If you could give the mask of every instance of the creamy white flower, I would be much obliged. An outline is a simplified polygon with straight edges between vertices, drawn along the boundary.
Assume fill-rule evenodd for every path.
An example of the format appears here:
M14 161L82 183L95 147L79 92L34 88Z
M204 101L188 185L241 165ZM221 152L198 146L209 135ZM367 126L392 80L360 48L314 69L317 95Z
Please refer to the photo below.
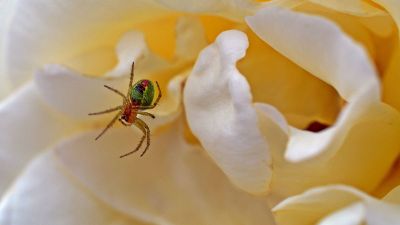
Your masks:
M395 21L399 22L398 4L389 0L376 1L382 8L364 1L305 1L277 0L261 3L243 0L205 1L200 4L196 1L112 1L58 2L17 0L6 4L5 22L0 23L1 79L10 82L2 87L4 93L12 93L0 105L0 129L8 132L0 136L0 192L3 196L0 205L0 224L108 224L274 224L267 201L273 203L311 187L324 184L343 183L359 187L365 191L372 191L381 183L399 154L400 117L398 100L398 42ZM137 144L140 134L136 129L111 129L97 143L93 139L110 117L88 117L87 113L112 107L121 103L120 97L102 88L105 83L125 91L132 60L136 62L135 79L145 78L159 81L164 92L160 105L151 111L158 119L147 121L152 129L151 149L141 161L134 157L119 161L118 156L130 150ZM351 224L365 220L366 205L361 201L344 206L320 223L327 224L352 216ZM315 121L329 125L324 131L312 132L305 128ZM397 44L392 52L382 40ZM189 136L193 143L184 138L183 134Z

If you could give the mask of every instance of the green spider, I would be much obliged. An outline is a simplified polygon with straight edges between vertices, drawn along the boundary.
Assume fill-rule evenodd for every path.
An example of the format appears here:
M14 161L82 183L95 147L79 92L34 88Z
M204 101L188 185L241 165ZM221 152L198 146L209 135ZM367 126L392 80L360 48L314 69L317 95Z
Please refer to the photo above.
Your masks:
M155 117L153 114L142 111L156 107L162 95L160 87L156 80L156 84L158 89L158 94L157 98L153 104L154 94L154 84L152 81L145 79L139 81L133 84L134 70L134 61L132 64L128 92L126 96L119 91L109 86L105 85L103 86L119 95L123 98L123 104L119 106L106 110L98 112L92 113L87 114L90 115L96 115L108 113L120 110L116 116L109 123L106 127L94 140L98 140L116 121L118 119L123 125L128 126L134 125L140 129L144 133L137 147L132 151L127 153L120 156L120 158L127 156L136 152L139 150L143 143L145 138L147 138L147 144L145 149L140 156L142 157L146 152L150 145L150 130L148 126L144 121L137 117L138 114L150 117L154 119Z

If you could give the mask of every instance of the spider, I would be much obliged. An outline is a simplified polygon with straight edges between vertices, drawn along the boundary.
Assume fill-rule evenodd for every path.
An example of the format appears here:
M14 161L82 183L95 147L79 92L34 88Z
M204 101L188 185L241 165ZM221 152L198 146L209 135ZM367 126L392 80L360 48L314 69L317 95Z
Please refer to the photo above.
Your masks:
M160 87L157 81L155 82L157 86L158 90L158 95L156 99L153 104L154 94L154 83L151 81L146 79L140 80L133 85L134 69L134 62L132 62L129 85L128 90L126 96L119 91L109 86L105 85L103 86L119 95L123 98L123 104L119 106L99 112L91 113L87 115L97 115L109 113L120 110L119 111L103 130L94 140L97 140L115 123L117 119L125 126L129 126L134 125L140 129L143 133L140 142L134 150L120 156L122 158L134 153L138 151L142 145L145 139L147 139L147 144L145 150L141 153L141 157L145 154L148 149L150 145L150 130L148 126L144 121L137 117L138 113L140 115L148 116L154 119L156 117L152 114L144 111L156 107L162 95Z

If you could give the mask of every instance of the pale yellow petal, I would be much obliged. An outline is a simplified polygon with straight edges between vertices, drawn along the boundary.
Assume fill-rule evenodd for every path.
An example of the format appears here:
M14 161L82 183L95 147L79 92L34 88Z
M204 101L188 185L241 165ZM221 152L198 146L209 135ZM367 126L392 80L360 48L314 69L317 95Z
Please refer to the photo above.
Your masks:
M8 10L12 3L12 1L7 1L4 0L0 1L0 62L4 62L4 47L5 49L4 32L6 31L9 24L9 20L11 12L12 11ZM0 63L0 100L1 100L11 92L12 90L9 78L5 72L4 67L4 63Z
M378 8L372 6L366 2L362 0L348 0L344 1L340 0L307 0L310 2L321 5L328 8L349 14L359 16L369 17L384 14L384 11Z
M134 132L130 129L113 129L101 139L96 142L92 139L97 132L86 133L78 135L55 147L58 157L71 174L78 179L81 184L89 190L97 197L119 211L127 215L145 220L155 224L191 224L195 225L212 224L252 224L269 225L273 224L271 215L265 198L250 195L234 187L226 177L212 161L204 154L204 150L186 143L181 135L182 127L181 122L176 122L162 132L152 133L150 149L142 158L137 153L126 158L120 159L120 155L134 149L138 143L141 133L138 129Z
M192 72L186 82L184 93L184 103L187 120L190 128L214 161L237 186L249 192L260 193L267 191L271 175L269 167L270 159L267 144L258 128L257 114L253 105L249 86L246 80L235 66L236 62L243 57L248 46L248 39L244 33L235 30L231 30L222 33L217 37L216 41L201 52Z
M319 224L359 224L364 221L367 225L395 225L400 224L400 205L396 205L373 198L362 192L354 188L346 186L326 186L312 189L302 194L288 198L276 206L273 210L275 214L276 221L278 225L300 224L298 225L314 224L319 221Z
M343 32L350 36L355 42L362 45L366 49L369 56L376 66L379 73L381 74L385 71L391 52L392 39L396 34L396 25L390 15L385 11L381 14L374 16L356 16L337 11L314 4L310 3L304 4L294 10L313 15L321 16L333 22L341 28Z
M347 183L371 191L375 189L390 169L399 152L400 118L398 112L380 101L380 90L378 78L373 67L363 49L353 41L332 23L320 17L311 16L275 8L266 8L247 20L253 30L270 45L296 63L311 72L311 74L329 83L338 90L342 97L348 101L332 126L317 133L291 128L289 134L289 142L286 148L277 150L274 154L274 174L271 186L275 197L281 198L295 193L316 185L334 183ZM296 163L288 163L287 159ZM363 156L361 161L359 155Z
M385 201L400 205L400 186L398 186L393 189L383 198Z
M380 94L380 88L375 70L364 50L338 29L335 25L324 19L275 8L265 8L252 17L247 18L249 25L260 37L277 50L322 80L332 85L348 103L339 116L336 123L330 128L318 133L314 133L293 129L286 154L286 158L293 161L299 161L316 156L324 152L330 157L334 155L344 141L347 133L357 124L364 119L367 123L374 117L380 117L381 123L391 127L393 135L399 130L386 122L388 112L392 115L391 120L400 121L397 113L379 102ZM374 112L370 112L371 108L376 108ZM382 146L376 144L377 148Z
M400 52L399 43L395 43L397 44L394 47L394 52L391 59L387 70L383 78L383 100L400 111L400 89L398 88L398 84L400 84Z
M224 1L216 0L206 0L202 1L190 0L183 1L177 0L155 0L169 8L180 11L194 13L203 13L221 15L233 19L240 20L246 15L254 9L258 5L254 1L248 0L222 0Z
M59 63L99 48L103 48L113 46L121 35L128 30L135 24L151 19L162 16L168 13L166 9L162 9L159 5L151 1L140 0L132 1L123 0L121 1L92 1L78 2L72 1L58 2L43 0L33 2L31 1L22 0L16 1L8 10L12 11L9 24L4 32L5 50L5 60L4 64L6 74L11 77L14 84L20 84L29 78L36 69L44 64L51 63Z
M149 50L146 42L143 33L136 31L131 31L124 34L118 42L116 47L116 51L118 59L118 62L112 70L106 72L105 77L129 77L133 60L135 63L134 73L136 74L135 79L137 79L137 75L141 76L140 75L144 73L151 73L166 68L169 64L164 60Z
M301 194L286 199L273 208L274 214L278 225L286 225L297 224L299 225L314 224L324 217L337 210L360 201L364 195L360 192L356 191L349 187L343 186L329 186L325 187L322 187L311 189Z
M106 116L90 116L87 114L113 108L122 105L123 101L122 97L111 91L103 87L103 85L108 85L119 90L124 94L127 92L129 81L128 77L110 79L84 76L76 71L67 68L60 65L47 65L35 74L35 82L42 96L45 100L47 104L51 105L55 109L67 115L80 120L99 119L109 119L117 113L106 114ZM180 113L182 85L186 74L171 74L174 75L180 75L171 80L165 79L160 83L163 96L160 101L159 106L149 112L153 113L158 117L157 120L150 121L152 127L164 125L175 119ZM172 77L169 73L167 78Z
M70 116L81 119L89 119L88 113L109 109L121 105L123 101L122 97L103 87L103 85L108 85L119 90L125 94L129 83L129 79L108 79L85 76L76 71L60 65L55 64L51 64L43 67L42 69L35 73L35 82L41 94L48 104L52 106L53 108Z
M33 225L54 224L61 225L84 224L109 225L144 225L145 223L131 218L114 210L109 206L94 196L69 175L57 161L52 152L45 152L30 163L0 203L0 224L17 225L23 225L28 224Z
M366 212L365 206L361 203L358 202L339 210L324 218L317 224L320 225L361 225L364 221L365 216Z
M338 28L335 24L323 18L297 13L287 10L276 8L265 8L258 11L256 15L247 17L246 21L254 32L262 39L279 52L317 77L322 80L333 86L346 101L350 101L359 93L370 86L371 90L371 100L379 100L379 85L375 70L370 60L362 47L358 45ZM364 80L362 86L358 85L360 80Z
M397 25L398 31L400 30L400 5L398 1L396 0L370 0L378 4L384 8L388 11L395 21ZM400 32L398 32L398 35L400 35Z
M252 89L251 91L255 102L264 102L273 105L282 113L291 125L300 128L306 128L313 122L317 121L324 124L329 125L334 122L341 107L341 99L334 88L312 75L276 51L270 46L259 38L252 31L248 31L249 43L249 48L244 59L238 61L238 69L247 79Z
M16 177L31 159L41 152L44 149L68 133L77 128L77 125L72 121L56 113L51 108L47 107L45 102L41 98L34 84L29 83L18 90L10 96L0 103L0 128L1 132L0 139L0 195L3 195L4 191L9 188Z
M207 42L203 25L198 17L185 16L178 19L176 26L176 44L175 57L179 60L184 60L188 61L195 60L199 53L203 48L207 46Z

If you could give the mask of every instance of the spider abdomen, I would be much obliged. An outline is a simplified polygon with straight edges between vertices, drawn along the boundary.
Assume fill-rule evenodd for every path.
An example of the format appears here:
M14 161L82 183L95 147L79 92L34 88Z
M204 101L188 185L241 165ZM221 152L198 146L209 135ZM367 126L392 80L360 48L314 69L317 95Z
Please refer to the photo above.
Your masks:
M152 104L154 97L154 85L152 81L145 79L141 80L140 80L133 85L130 91L130 97L133 105L148 106Z

